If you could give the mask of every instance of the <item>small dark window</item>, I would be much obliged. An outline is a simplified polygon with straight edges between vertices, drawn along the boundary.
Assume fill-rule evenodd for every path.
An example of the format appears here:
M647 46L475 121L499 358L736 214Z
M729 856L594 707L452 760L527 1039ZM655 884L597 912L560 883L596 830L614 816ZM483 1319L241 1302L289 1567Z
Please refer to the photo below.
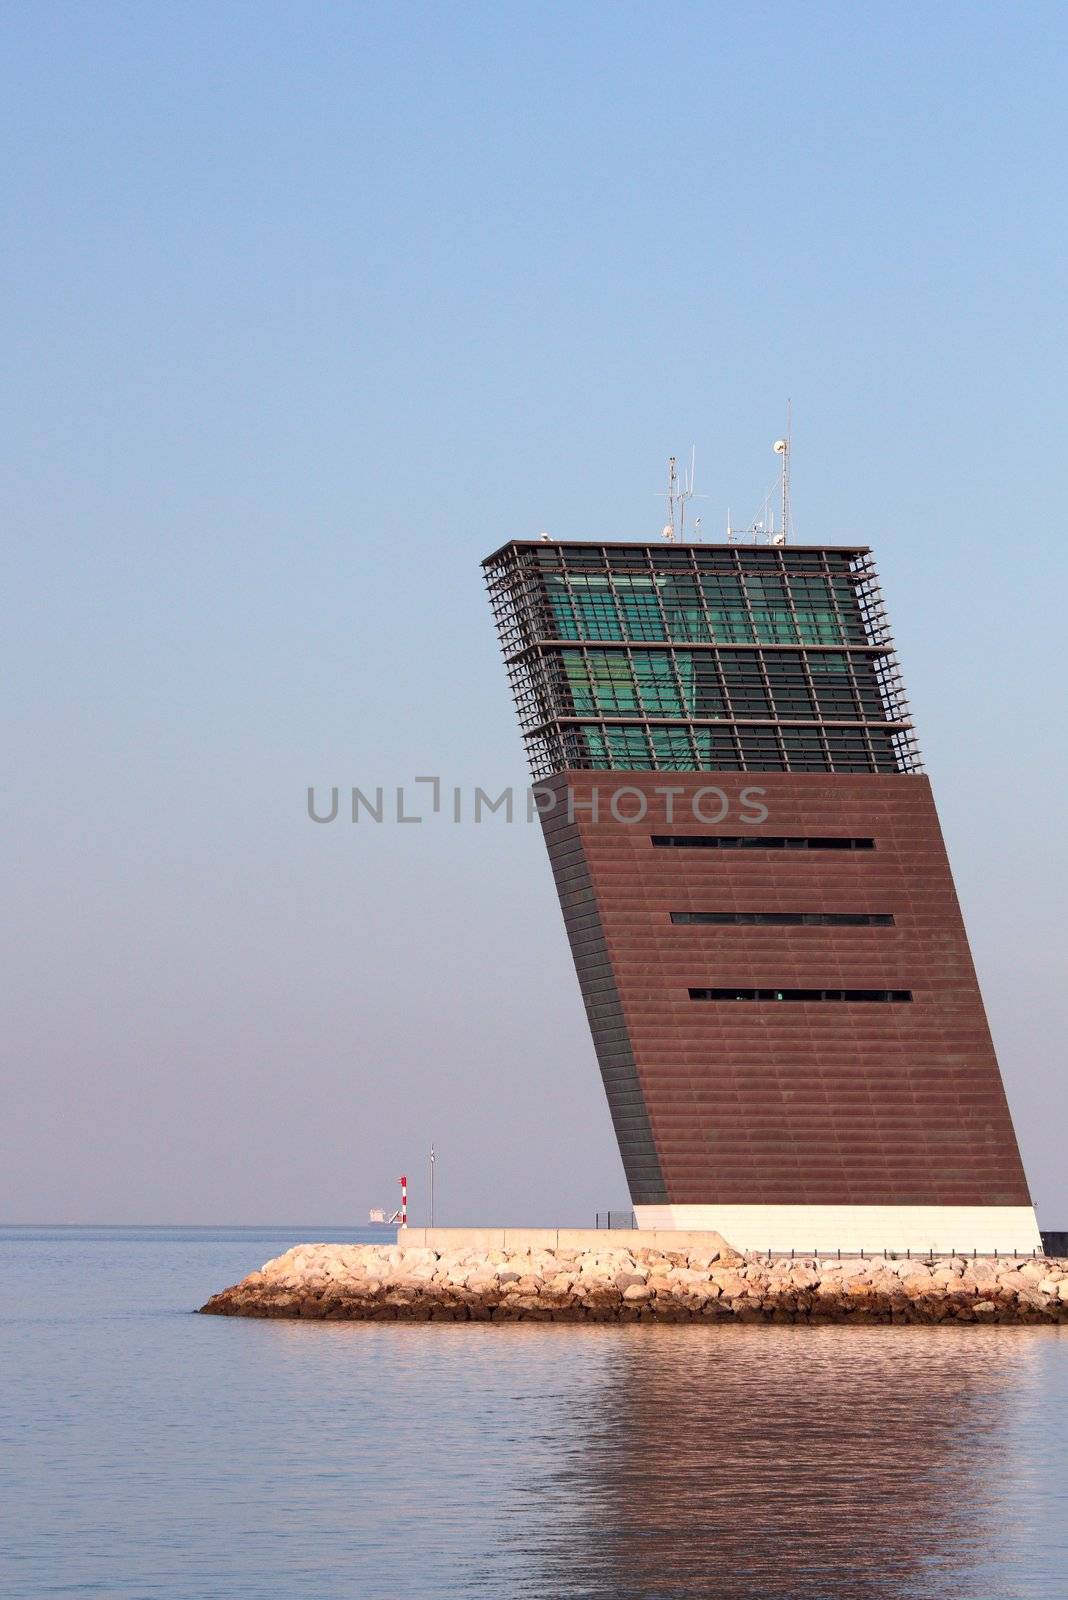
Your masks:
M704 1001L755 1001L820 1002L825 1001L891 1003L911 1002L913 998L912 990L796 989L700 988L691 987L688 992L691 1000Z

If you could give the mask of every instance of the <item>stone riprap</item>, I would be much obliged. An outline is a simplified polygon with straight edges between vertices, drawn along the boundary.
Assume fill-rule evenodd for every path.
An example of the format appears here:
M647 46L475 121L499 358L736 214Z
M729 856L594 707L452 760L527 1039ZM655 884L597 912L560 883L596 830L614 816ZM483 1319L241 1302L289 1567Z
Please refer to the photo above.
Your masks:
M317 1243L297 1246L209 1300L201 1311L217 1315L324 1320L419 1321L689 1322L860 1323L1068 1323L1068 1260L1045 1258L825 1258L787 1259L738 1254L723 1242L651 1247L613 1245L604 1244L554 1247L432 1247Z

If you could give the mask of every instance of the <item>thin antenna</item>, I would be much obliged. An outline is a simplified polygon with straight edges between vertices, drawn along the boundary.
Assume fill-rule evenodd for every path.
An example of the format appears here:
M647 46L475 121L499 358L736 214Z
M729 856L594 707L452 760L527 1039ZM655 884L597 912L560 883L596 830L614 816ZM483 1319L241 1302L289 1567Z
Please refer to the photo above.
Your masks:
M782 528L783 544L787 542L791 529L790 490L790 466L792 446L792 401L788 396L787 405L786 449L783 459L782 486Z
M688 473L684 474L683 485L679 498L679 536L680 542L685 542L685 518L687 501L693 496L695 463L695 445L692 446L691 463Z
M774 506L775 490L774 484L765 495L762 507L750 525L740 528L733 525L729 506L727 513L727 543L751 542L755 544L769 543L775 546L785 545L793 531L790 501L790 463L792 443L792 404L787 399L787 425L785 437L775 440L773 447L774 453L781 457L781 472L779 488L781 511L781 524L777 526Z
M695 487L695 457L696 447L694 443L691 449L691 461L688 478L686 483L684 499L680 509L680 539L684 540L685 501L693 496Z
M696 448L694 444L691 450L691 463L680 484L677 459L674 455L669 457L667 495L669 515L669 521L663 530L663 537L671 543L677 538L680 542L685 540L685 519L687 502L695 496L695 462Z
M781 526L778 536L773 538L773 542L783 545L787 542L790 530L790 463L792 420L792 405L788 398L787 405L787 428L785 437L776 441L773 450L782 457L781 474Z

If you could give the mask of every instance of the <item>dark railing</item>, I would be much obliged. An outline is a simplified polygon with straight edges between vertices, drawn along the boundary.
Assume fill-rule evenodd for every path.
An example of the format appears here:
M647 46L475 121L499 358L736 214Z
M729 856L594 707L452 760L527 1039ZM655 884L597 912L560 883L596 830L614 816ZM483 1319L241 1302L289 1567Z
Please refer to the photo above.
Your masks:
M817 1260L869 1259L933 1261L953 1256L961 1259L978 1258L977 1249L928 1251L921 1250L889 1251L885 1249L870 1250L853 1248L844 1251L836 1246L826 1249L755 1250L747 1253L771 1260L782 1259L802 1261ZM637 1230L636 1216L633 1210L611 1210L596 1213L596 1229L601 1230ZM1041 1234L1043 1252L1049 1257L1068 1257L1068 1231L1048 1231ZM1027 1259L1037 1257L1040 1251L1033 1248L1024 1250L996 1249L984 1253L987 1259Z
M1035 1259L1041 1254L1054 1255L1044 1241L1057 1235L1043 1235L1042 1252L1036 1247L1022 1250L999 1248L982 1252L966 1248L888 1250L884 1248L869 1249L853 1247L843 1250L839 1247L807 1250L803 1248L755 1250L746 1253L771 1260L796 1260L800 1262L857 1259L930 1262L954 1258L962 1260L975 1259L1012 1260Z

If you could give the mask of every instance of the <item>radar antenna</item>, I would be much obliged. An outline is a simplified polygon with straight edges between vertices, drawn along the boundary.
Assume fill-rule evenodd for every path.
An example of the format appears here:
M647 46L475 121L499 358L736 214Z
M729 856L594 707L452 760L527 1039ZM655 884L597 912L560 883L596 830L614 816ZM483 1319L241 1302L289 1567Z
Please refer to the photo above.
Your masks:
M786 545L790 531L790 460L792 424L792 413L791 400L787 400L787 427L785 437L775 441L774 450L781 458L781 526L777 534L772 535L772 544Z
M747 527L737 527L733 525L729 507L727 514L727 543L751 542L756 543L769 543L774 546L784 546L793 531L790 497L790 463L792 443L792 405L787 400L787 427L785 437L776 440L772 448L781 459L779 493L781 522L777 527L773 502L775 491L774 484L766 493L761 511Z
M685 542L686 505L695 495L695 444L691 450L691 462L680 483L677 459L673 454L668 460L668 486L666 496L668 502L669 520L662 530L664 538L670 542Z

